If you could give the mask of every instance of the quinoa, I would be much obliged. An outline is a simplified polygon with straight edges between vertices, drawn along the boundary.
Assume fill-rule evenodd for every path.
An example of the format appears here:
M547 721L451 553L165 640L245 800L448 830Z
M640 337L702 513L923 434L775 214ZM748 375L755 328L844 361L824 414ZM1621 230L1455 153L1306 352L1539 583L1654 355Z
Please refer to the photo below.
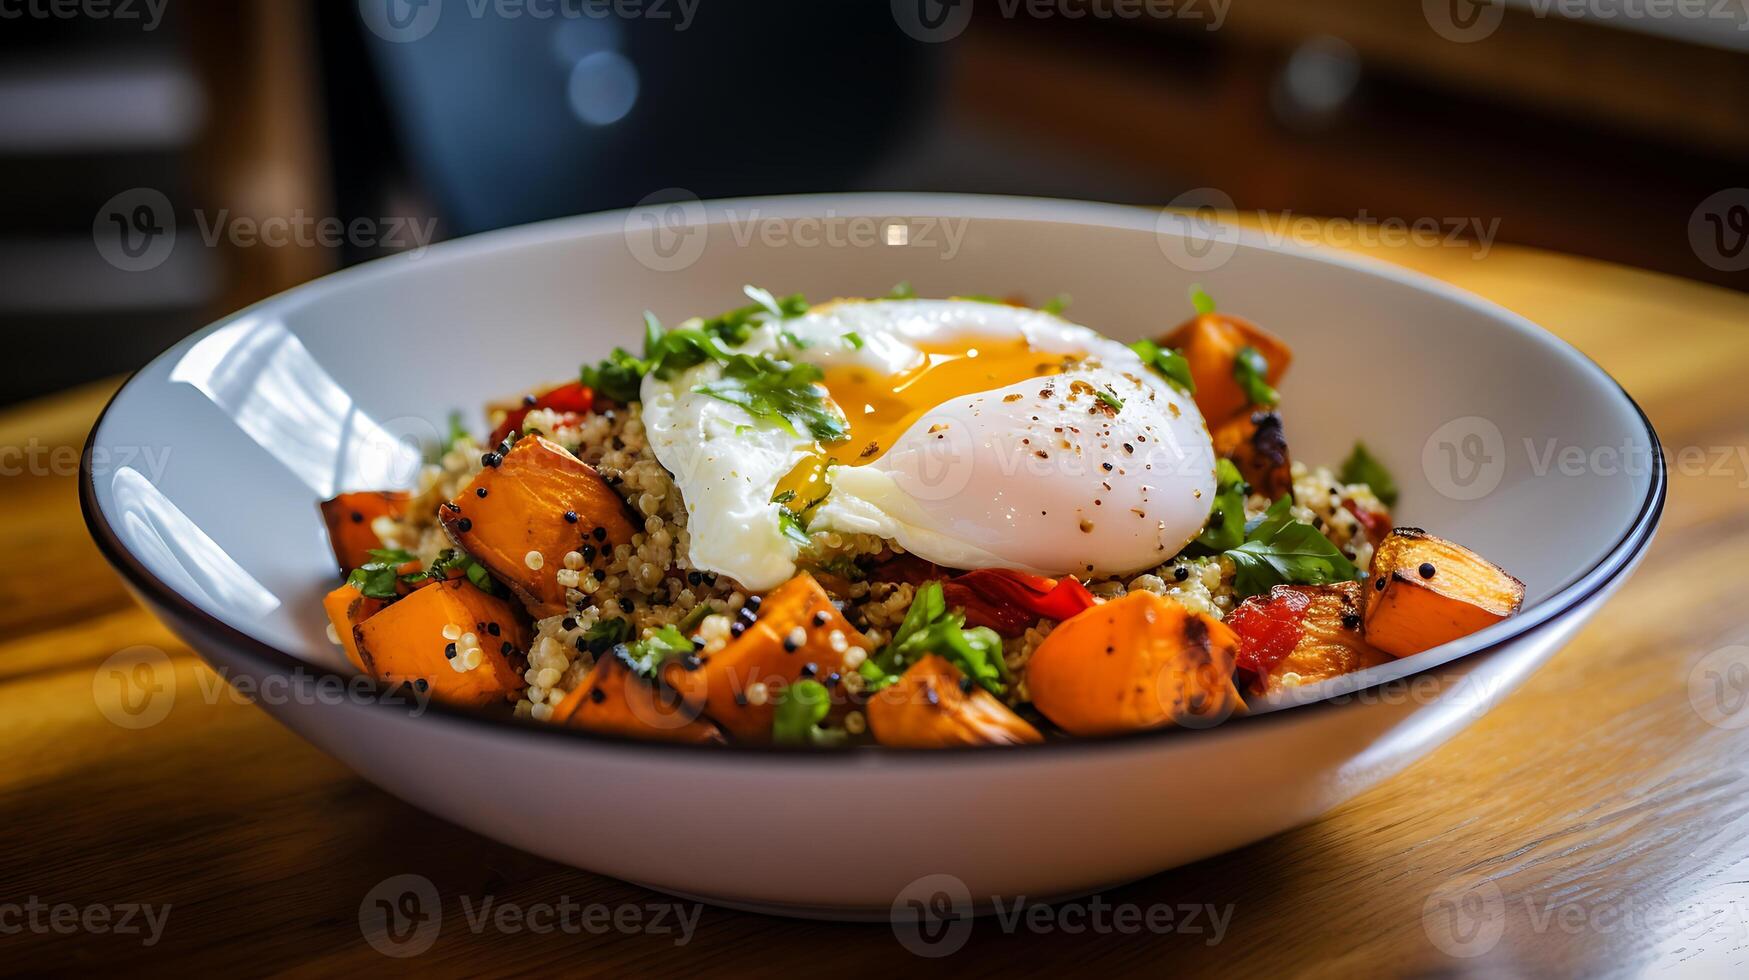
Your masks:
M642 523L628 543L614 547L603 562L573 552L554 573L566 591L567 611L537 620L514 710L516 716L548 721L555 705L580 684L595 664L600 626L613 619L625 620L624 636L638 639L670 625L694 621L702 655L718 652L730 641L732 620L750 598L734 581L691 565L687 510L681 493L647 442L639 404L633 403L575 416L535 408L527 413L523 431L538 431L596 469ZM819 532L811 536L810 568L822 579L831 578L845 618L878 650L901 623L917 592L911 583L859 579L852 571L904 553L896 544L871 535ZM436 519L440 504L459 495L480 471L487 448L464 436L424 471L405 519L379 518L372 526L386 547L404 548L428 564L453 543ZM1233 562L1222 556L1178 557L1140 574L1085 582L1098 599L1109 600L1139 589L1175 599L1192 610L1223 619L1238 603ZM1365 484L1343 484L1328 468L1292 464L1294 518L1315 525L1363 571L1370 565L1373 550L1359 521L1342 503L1348 499L1366 511L1385 509ZM1027 662L1056 624L1042 618L1003 644L1003 659L1013 679L1005 699L1018 706L1030 700L1025 678ZM1272 502L1255 494L1247 502L1247 518L1259 517ZM530 552L529 567L537 567L541 554Z

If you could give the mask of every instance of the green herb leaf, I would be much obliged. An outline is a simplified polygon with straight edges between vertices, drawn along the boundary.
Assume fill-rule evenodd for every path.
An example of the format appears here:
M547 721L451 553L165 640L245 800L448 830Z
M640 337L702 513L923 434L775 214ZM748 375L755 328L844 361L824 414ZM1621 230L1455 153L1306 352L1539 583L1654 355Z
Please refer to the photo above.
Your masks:
M916 298L917 294L911 283L907 281L901 281L891 289L885 298L891 300L907 300Z
M650 365L621 348L616 348L610 356L594 366L584 365L579 373L582 384L602 394L615 402L628 403L639 401L641 382Z
M471 438L470 434L463 423L463 415L458 411L451 411L448 417L448 430L446 436L439 446L438 453L440 458L450 452L460 441Z
M399 571L399 567L414 560L414 556L405 550L397 549L371 549L367 551L368 563L348 573L347 583L357 589L366 597L378 599L393 599L399 596L399 586L403 579L413 581L423 577L424 572L417 572L403 578Z
M817 681L803 679L790 684L778 695L774 708L772 737L776 744L824 747L843 744L848 735L841 730L821 728L819 723L825 719L830 709L830 695L826 687Z
M710 360L726 361L733 356L723 345L736 346L747 342L757 318L767 316L785 319L806 313L809 304L800 293L779 300L759 287L747 286L744 290L757 301L753 305L733 310L710 319L693 320L673 329L664 329L652 313L644 313L644 354L641 359L618 347L608 358L593 366L585 365L580 372L582 382L613 400L624 403L639 401L642 378L649 373L661 379Z
M816 365L793 364L771 358L736 354L727 358L722 379L697 386L693 390L741 407L756 419L776 425L792 435L799 436L804 429L815 439L825 442L839 441L848 434L848 424L828 400L824 389L818 383L824 375Z
M776 319L784 319L786 314L776 299L768 290L750 284L743 287L743 291L755 304L763 309Z
M1217 461L1216 468L1217 487L1208 523L1195 542L1214 552L1223 552L1240 546L1245 541L1245 501L1250 489L1232 462L1224 458Z
M1346 484L1366 484L1380 501L1389 507L1394 507L1398 499L1399 491L1394 479L1386 467L1369 452L1363 443L1357 441L1352 452L1340 467L1339 478Z
M843 335L844 342L854 350L859 350L863 348L865 343L862 337L857 332L848 332Z
M630 631L630 623L624 618L609 618L599 620L584 632L583 638L585 646L590 653L598 656L617 645L624 642Z
M1236 380L1252 405L1270 407L1279 403L1279 393L1265 381L1270 367L1265 357L1253 347L1247 346L1240 349L1236 355L1233 373Z
M693 648L691 641L675 626L670 624L652 632L642 640L628 644L622 643L614 648L615 655L638 675L650 680L656 679L662 665L668 660L692 652Z
M1143 339L1129 346L1148 367L1153 370L1186 395L1195 395L1195 383L1186 360L1179 351L1162 347L1150 340Z
M483 592L493 595L501 594L499 587L483 565L477 561L470 559L464 569L466 577L470 583Z
M934 653L947 659L976 684L997 695L1003 694L1008 673L1003 657L1001 637L992 630L982 627L967 629L963 612L948 609L941 582L929 582L918 587L912 603L891 641L874 656L866 660L859 670L875 690L895 682L908 666L926 654Z
M785 539L796 545L800 549L808 549L811 545L811 539L799 516L786 507L780 507L778 513L778 522L780 531Z
M1260 594L1279 584L1317 585L1358 579L1358 569L1321 533L1310 525L1293 520L1290 513L1291 498L1283 495L1261 518L1249 523L1244 544L1225 553L1236 565L1235 587L1242 598Z
M1068 294L1064 293L1056 295L1039 308L1043 312L1060 316L1072 302L1072 297Z
M1095 389L1095 394L1099 400L1110 407L1115 411L1119 411L1123 408L1124 402L1113 392L1106 389Z
M1202 288L1200 284L1193 284L1189 290L1189 296L1194 309L1198 315L1206 315L1216 312L1216 305L1214 301Z

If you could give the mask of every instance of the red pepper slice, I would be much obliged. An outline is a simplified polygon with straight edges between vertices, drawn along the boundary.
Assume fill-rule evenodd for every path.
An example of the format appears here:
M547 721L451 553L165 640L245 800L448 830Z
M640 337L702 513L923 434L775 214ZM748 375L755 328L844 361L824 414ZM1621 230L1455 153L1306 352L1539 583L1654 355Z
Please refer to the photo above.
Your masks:
M532 403L526 398L515 408L509 411L504 421L494 429L488 441L488 446L496 447L510 433L519 431L528 413L537 408L550 410L573 416L588 412L594 405L594 391L578 382L570 382L535 395Z
M1239 637L1240 647L1235 663L1237 669L1253 677L1252 689L1262 690L1269 673L1295 649L1303 635L1302 620L1311 598L1304 593L1278 587L1267 595L1248 598L1226 617L1225 622Z
M944 583L944 594L949 605L964 607L968 626L986 626L1006 637L1019 636L1040 618L1065 620L1095 605L1095 600L1080 582L1069 576L1059 580L1002 569L987 569L967 572Z

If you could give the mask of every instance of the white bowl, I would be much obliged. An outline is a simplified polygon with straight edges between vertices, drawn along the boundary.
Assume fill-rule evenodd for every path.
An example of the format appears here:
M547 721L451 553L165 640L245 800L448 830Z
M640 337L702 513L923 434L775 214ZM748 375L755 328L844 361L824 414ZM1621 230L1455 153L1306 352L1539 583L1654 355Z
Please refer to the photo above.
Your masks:
M991 899L1072 894L1165 870L1302 824L1403 768L1498 701L1567 639L1623 580L1651 540L1666 489L1655 432L1627 395L1591 361L1522 318L1443 285L1380 264L1254 241L1243 234L1113 205L960 196L856 195L732 201L581 217L486 234L345 271L275 297L202 330L154 360L118 393L88 441L81 494L93 536L143 600L223 674L260 691L259 701L293 730L397 796L482 834L577 867L723 903L810 914L881 915L920 886L981 908ZM1292 342L1297 360L1282 392L1295 457L1335 465L1359 437L1393 467L1403 490L1397 521L1426 527L1485 553L1529 584L1523 614L1449 646L1299 691L1218 727L1000 750L797 752L640 744L443 708L399 704L350 674L326 637L319 599L335 575L315 503L338 490L412 481L412 452L392 437L435 438L448 414L571 372L635 337L644 308L669 321L739 305L744 282L821 297L880 294L905 279L923 295L1072 293L1071 317L1121 339L1157 334L1185 317L1190 283Z

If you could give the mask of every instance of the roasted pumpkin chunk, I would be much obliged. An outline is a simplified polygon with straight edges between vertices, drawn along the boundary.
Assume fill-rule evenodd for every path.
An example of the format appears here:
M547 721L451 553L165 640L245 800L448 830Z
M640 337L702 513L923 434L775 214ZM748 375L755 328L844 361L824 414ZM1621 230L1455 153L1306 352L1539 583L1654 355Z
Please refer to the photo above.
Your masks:
M767 741L771 737L775 702L783 689L799 678L810 677L823 683L834 696L842 691L839 678L850 669L845 662L853 650L866 657L870 641L847 622L815 579L805 571L763 597L755 611L743 609L735 627L740 633L718 652L667 663L663 675L669 685L740 741Z
M964 683L964 674L940 655L929 654L911 665L898 680L870 697L866 710L869 727L878 744L906 748L934 748L955 746L1024 744L1043 741L1039 732L984 689Z
M555 706L550 721L599 733L650 740L702 743L721 742L723 737L718 727L700 716L697 709L686 704L676 693L641 675L619 656L609 653L599 658L581 684Z
M323 607L348 659L357 670L369 673L359 652L353 628L374 615L389 604L386 600L371 598L364 595L354 585L346 584L328 593L323 600Z
M1227 314L1212 312L1195 316L1158 341L1159 345L1180 350L1187 361L1196 389L1194 398L1205 419L1212 425L1233 417L1250 406L1250 401L1234 375L1238 354L1245 347L1255 348L1267 361L1266 382L1276 385L1291 363L1291 350L1287 344L1245 319Z
M399 518L406 513L411 495L402 491L344 493L319 504L327 528L331 547L342 576L370 561L369 550L382 548L383 544L371 525L379 517Z
M1409 656L1478 631L1519 612L1524 598L1524 584L1474 552L1416 528L1396 528L1377 546L1368 583L1364 621L1365 638L1372 646L1398 657Z
M446 702L477 707L506 699L521 688L520 659L529 642L529 633L520 613L507 600L489 595L462 578L429 584L398 600L353 627L357 648L366 671L384 681L421 684L435 697Z
M593 469L556 444L532 434L517 441L506 454L487 453L487 464L458 497L439 506L439 519L452 539L519 595L537 618L565 612L564 555L574 551L591 556L590 564L604 564L614 547L629 543L634 533L621 498ZM588 564L578 574L591 574Z
M1367 643L1362 632L1364 589L1357 581L1315 586L1278 585L1265 595L1249 597L1224 620L1241 639L1237 665L1256 691L1266 692L1310 684L1390 661L1391 657Z
M1231 629L1206 614L1194 613L1178 602L1150 592L1137 591L1087 610L1058 625L1033 653L1025 669L1034 707L1060 727L1074 735L1105 735L1177 724L1205 728L1244 708L1232 676L1240 641Z
M1216 426L1211 433L1215 454L1232 461L1252 490L1273 500L1293 491L1291 463L1280 414L1267 410L1242 410L1239 414Z

